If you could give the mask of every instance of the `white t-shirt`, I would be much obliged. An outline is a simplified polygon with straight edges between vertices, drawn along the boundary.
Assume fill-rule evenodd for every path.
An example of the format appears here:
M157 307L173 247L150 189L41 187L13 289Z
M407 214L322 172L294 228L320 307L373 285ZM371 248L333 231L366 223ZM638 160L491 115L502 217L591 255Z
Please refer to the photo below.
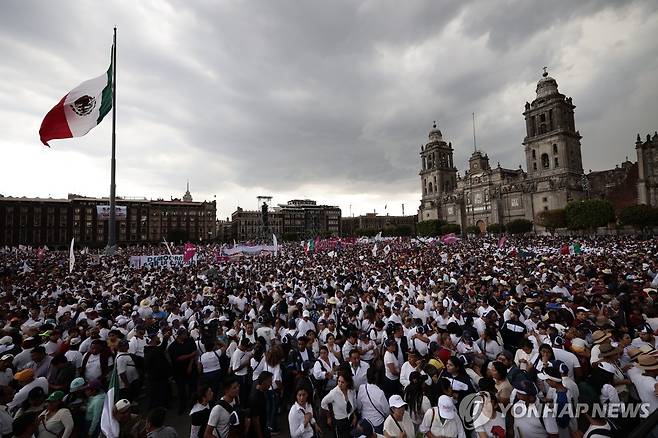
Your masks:
M208 426L213 427L213 436L220 438L227 438L230 430L230 420L231 415L221 404L217 404L211 411L208 422ZM231 404L233 406L237 405L235 399Z
M395 368L400 369L398 360L394 353L387 351L384 355L385 376L390 380L399 380L399 375L395 375L391 373L389 369L388 364L394 364Z
M574 371L576 368L580 368L580 363L576 355L568 351L558 348L553 348L554 355L556 360L559 360L565 363L569 369L568 376L573 379L574 377Z
M132 358L129 353L119 353L116 358L117 373L120 375L125 373L130 384L131 383L138 379L139 375ZM123 379L119 378L119 384L121 389L125 389L126 386Z
M544 427L538 415L542 415L539 405L535 405L536 409L531 411L533 414L523 415L519 413L526 412L530 412L531 406L526 408L525 403L519 399L512 407L512 413L518 413L514 417L514 428L513 426L514 437L527 437L540 438L545 437L549 434L558 434L559 432L555 418L551 415L544 416Z
M452 419L441 419L439 413L438 407L434 407L426 412L423 418L423 420L419 428L419 431L424 434L430 431L433 435L438 436L465 438L465 433L461 422L458 416Z
M203 372L204 374L220 370L221 366L219 360L222 354L221 351L209 351L211 352L206 352L201 355L199 360L202 366Z
M411 438L415 437L415 430L414 425L408 412L406 410L401 421L396 422L390 414L384 422L383 431L392 437L398 437L402 436L403 431L407 438Z
M100 379L102 375L102 371L100 359L101 357L100 353L95 355L90 353L88 356L88 358L83 376L87 382L94 380ZM108 357L108 369L112 366L113 360L111 357Z
M496 438L500 435L494 434L494 430L499 428L505 431L505 420L503 416L499 412L495 412L495 416L488 421L484 424L475 428L476 434L485 433L487 438Z
M251 356L251 353L247 351L243 351L237 348L231 357L230 366L236 376L243 376L247 375L248 371L248 366L246 366L239 370L237 370L241 364L246 362L248 365Z

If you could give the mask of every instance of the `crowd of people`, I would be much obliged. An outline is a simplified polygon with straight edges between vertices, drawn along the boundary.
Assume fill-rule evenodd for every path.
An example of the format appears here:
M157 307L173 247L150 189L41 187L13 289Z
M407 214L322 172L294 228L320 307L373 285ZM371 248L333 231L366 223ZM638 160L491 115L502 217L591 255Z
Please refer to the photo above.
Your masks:
M501 239L486 236L443 243L435 240L401 239L339 243L331 250L313 251L298 244L283 244L276 254L220 260L217 245L199 246L193 264L170 268L130 268L129 256L162 253L158 246L125 248L110 257L87 251L77 254L71 271L68 252L5 248L0 256L0 437L66 438L107 436L103 421L117 422L120 437L178 437L167 413L173 410L189 419L189 438L269 437L283 433L295 438L324 436L405 438L478 437L608 437L625 435L658 408L657 294L658 241L616 236L575 238L538 236ZM118 391L108 409L108 392L116 378Z

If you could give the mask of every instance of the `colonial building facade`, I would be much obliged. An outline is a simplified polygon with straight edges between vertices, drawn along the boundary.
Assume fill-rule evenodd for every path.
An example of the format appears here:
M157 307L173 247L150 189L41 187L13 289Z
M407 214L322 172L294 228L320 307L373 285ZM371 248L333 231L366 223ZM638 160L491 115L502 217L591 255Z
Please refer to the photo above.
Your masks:
M527 170L502 168L499 164L492 168L487 154L480 150L475 150L469 160L469 167L463 177L459 175L453 161L453 148L451 142L446 142L440 130L434 125L429 134L429 141L421 147L421 182L422 198L419 210L419 221L440 219L466 227L474 225L484 231L489 224L503 224L515 219L524 218L531 220L541 211L562 208L570 201L585 198L588 183L582 167L580 135L576 129L572 99L560 93L555 79L544 73L537 85L535 99L530 103L526 102L523 114L526 122L526 135L523 141Z

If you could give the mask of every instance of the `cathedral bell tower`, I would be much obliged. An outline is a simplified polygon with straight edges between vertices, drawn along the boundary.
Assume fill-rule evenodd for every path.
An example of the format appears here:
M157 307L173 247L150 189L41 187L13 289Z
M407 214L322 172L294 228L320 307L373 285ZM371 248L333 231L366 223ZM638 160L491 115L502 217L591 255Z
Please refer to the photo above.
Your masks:
M451 193L457 188L456 177L457 170L454 166L453 161L453 149L451 143L447 143L443 140L441 131L437 127L435 121L429 133L428 141L421 149L420 153L421 157L421 170L420 170L422 198L420 210L420 220L437 219L441 218L440 211L441 197L445 194Z
M535 100L530 103L526 102L524 114L527 134L523 142L525 149L528 177L552 176L566 173L582 175L582 168L581 147L580 142L581 136L575 128L574 113L575 106L571 98L559 93L556 80L548 75L544 67L544 72L537 84Z

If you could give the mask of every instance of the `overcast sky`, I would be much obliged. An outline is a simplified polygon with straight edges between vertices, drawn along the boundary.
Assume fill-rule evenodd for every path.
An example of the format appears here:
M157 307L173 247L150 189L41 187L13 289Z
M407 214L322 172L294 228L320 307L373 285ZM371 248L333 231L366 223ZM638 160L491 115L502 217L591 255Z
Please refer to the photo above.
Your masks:
M276 204L300 197L341 206L344 215L371 212L399 214L404 202L406 214L416 213L420 197L419 152L434 119L455 149L455 163L462 173L472 149L471 113L476 112L478 146L489 154L491 164L514 168L523 163L524 103L533 99L542 66L548 66L562 93L574 97L577 129L581 131L584 169L608 169L628 157L634 161L634 136L658 130L658 3L654 1L503 1L240 1L40 1L12 0L1 2L0 27L0 194L63 197L70 193L107 197L109 186L111 118L82 138L52 141L50 150L39 143L38 129L45 113L81 81L103 74L109 62L113 24L118 27L117 94L117 194L124 196L155 198L181 197L188 178L194 200L218 200L218 218L227 217L238 206L254 210L257 195L272 195Z

